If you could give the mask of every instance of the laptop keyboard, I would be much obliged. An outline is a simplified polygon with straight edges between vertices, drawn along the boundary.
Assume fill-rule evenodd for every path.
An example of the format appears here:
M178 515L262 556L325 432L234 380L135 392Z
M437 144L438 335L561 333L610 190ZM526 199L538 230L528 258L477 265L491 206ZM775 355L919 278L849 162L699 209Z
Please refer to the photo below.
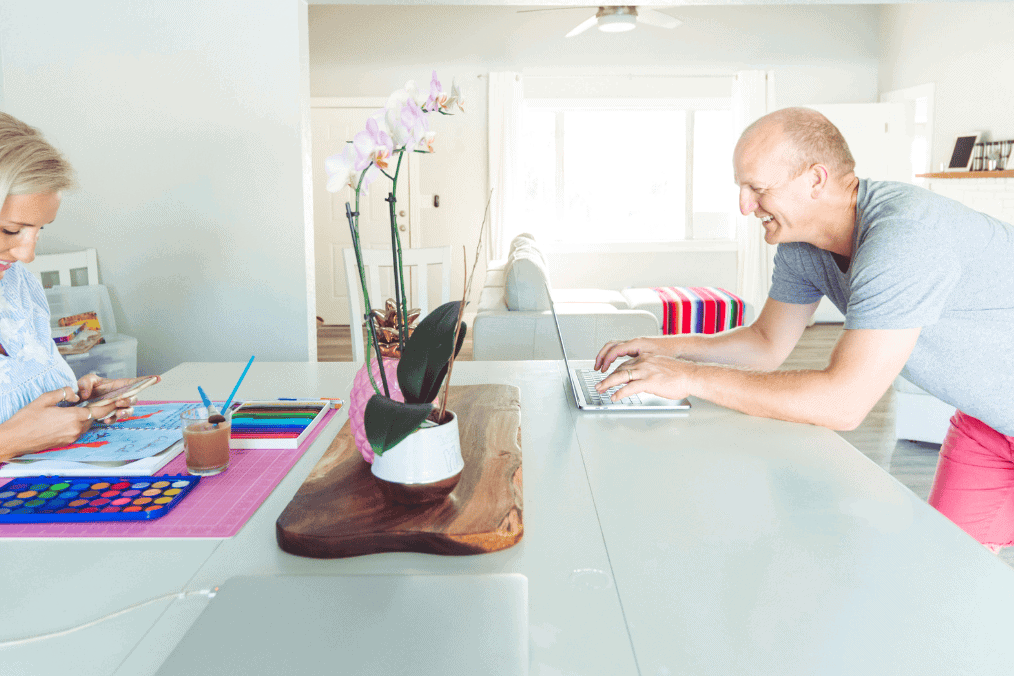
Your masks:
M642 404L637 394L631 396L625 397L614 403L611 399L612 394L619 390L623 385L613 387L600 394L595 388L596 384L609 375L592 369L577 369L579 375L586 401L594 405Z

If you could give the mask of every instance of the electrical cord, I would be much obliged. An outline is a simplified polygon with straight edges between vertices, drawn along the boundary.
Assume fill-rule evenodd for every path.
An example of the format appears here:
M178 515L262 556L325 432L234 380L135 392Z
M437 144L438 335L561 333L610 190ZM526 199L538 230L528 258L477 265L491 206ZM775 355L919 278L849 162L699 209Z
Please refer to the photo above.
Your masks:
M213 589L205 589L197 591L179 592L167 594L134 604L93 620L86 623L62 630L20 638L0 641L0 648L4 648L27 644L41 640L58 637L91 627L105 621L119 616L129 612L164 600L176 598L180 599L200 595L205 596L209 599L213 598L218 590L218 586Z

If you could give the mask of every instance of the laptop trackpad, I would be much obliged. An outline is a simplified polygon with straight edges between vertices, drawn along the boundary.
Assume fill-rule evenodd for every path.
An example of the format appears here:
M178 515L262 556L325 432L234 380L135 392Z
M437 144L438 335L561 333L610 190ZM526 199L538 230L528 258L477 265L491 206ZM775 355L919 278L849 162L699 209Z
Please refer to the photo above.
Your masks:
M528 672L528 623L527 578L517 574L496 575L375 575L328 577L320 576L239 576L227 579L158 671L158 676L212 674L219 676L268 674L401 676L413 674L525 676Z

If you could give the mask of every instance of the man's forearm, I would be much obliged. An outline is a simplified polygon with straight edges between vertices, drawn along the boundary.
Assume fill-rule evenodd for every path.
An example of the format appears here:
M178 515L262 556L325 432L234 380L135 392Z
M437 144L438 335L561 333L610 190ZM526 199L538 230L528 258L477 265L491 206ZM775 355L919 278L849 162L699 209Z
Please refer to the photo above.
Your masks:
M715 334L689 334L660 338L660 343L665 346L666 355L696 362L731 365L763 370L772 370L782 363L784 356L777 354L772 345L761 332L752 326L745 326Z
M824 426L837 430L851 430L862 422L869 410L862 402L850 401L847 391L835 384L829 372L813 370L765 371L709 364L689 364L687 373L689 394L750 415Z

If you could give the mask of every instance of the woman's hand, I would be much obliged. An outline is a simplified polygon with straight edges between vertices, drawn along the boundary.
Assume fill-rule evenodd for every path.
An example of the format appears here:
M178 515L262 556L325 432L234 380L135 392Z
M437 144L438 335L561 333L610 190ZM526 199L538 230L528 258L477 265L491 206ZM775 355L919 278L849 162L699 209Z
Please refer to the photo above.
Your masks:
M94 420L110 415L117 409L115 404L92 408L58 406L63 402L75 403L78 398L69 386L45 393L21 409L0 426L0 438L4 442L0 451L0 460L5 460L30 452L47 450L69 445L90 428Z
M101 377L91 372L78 380L79 395L81 400L98 397L117 389L128 386L136 382L148 378L124 378L112 380ZM116 400L113 404L112 415L98 416L104 422L114 422L132 413L132 407L136 400L136 396ZM160 382L160 376L154 383Z

